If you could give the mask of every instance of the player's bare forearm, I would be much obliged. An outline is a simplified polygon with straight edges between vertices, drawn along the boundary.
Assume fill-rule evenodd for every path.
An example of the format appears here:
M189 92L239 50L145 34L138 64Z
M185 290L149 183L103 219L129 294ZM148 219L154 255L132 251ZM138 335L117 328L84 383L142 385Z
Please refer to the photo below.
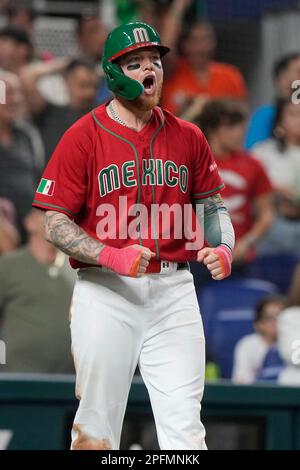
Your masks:
M66 254L79 261L90 264L104 266L119 274L134 277L138 277L146 272L151 257L156 255L149 248L136 245L132 245L121 249L110 247L91 237L80 227L66 215L55 211L47 211L45 217L45 231L46 239Z
M98 265L98 263L100 252L105 245L91 237L81 228L66 215L55 211L47 211L45 215L45 233L46 239L66 254L79 261L86 263Z

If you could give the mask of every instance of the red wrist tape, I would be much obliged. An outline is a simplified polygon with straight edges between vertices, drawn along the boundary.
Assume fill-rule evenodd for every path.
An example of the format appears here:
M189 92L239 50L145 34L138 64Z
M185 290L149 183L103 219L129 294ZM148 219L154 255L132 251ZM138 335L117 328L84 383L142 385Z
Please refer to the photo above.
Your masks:
M119 274L134 277L136 277L138 272L139 263L142 255L142 251L136 248L131 247L127 247L119 249L112 247L106 246L101 250L98 261L99 265L104 266Z
M224 245L221 245L214 249L214 253L217 254L218 257L221 265L222 273L225 279L227 277L231 274L232 253L231 251L228 247Z

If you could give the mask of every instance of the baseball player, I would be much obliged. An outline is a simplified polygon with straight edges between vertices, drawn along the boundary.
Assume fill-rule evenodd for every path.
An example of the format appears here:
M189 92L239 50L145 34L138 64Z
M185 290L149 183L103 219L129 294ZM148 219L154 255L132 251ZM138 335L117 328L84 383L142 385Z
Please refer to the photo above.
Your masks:
M205 263L213 279L220 280L230 275L234 235L229 216L219 193L223 185L205 137L196 126L175 117L158 106L163 80L162 58L170 49L162 45L158 33L148 24L136 22L117 27L107 36L103 56L103 67L108 85L115 97L77 121L62 137L46 169L36 192L34 206L45 210L45 230L47 239L70 256L71 265L79 271L71 307L72 348L76 370L76 395L80 401L72 432L72 449L118 449L129 390L137 363L149 393L161 449L206 449L204 428L199 417L204 384L205 346L202 323L192 278L186 261L195 260ZM203 247L198 236L199 228L203 228L207 246ZM185 217L186 209L192 208L192 216ZM198 228L193 230L195 219Z

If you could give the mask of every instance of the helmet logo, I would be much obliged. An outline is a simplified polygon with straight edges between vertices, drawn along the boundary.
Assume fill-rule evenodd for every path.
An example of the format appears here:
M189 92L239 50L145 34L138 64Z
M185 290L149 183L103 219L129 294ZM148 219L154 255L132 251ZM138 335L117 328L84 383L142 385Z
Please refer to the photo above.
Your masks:
M137 28L133 29L133 35L136 43L139 43L150 42L147 30L144 28Z

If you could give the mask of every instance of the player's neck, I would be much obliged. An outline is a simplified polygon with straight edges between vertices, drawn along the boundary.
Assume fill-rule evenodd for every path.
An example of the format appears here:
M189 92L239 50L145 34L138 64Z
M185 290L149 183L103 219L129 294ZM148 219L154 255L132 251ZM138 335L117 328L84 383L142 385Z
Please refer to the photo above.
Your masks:
M124 104L115 98L112 101L112 106L115 114L126 126L135 130L139 132L148 123L151 118L152 114L152 110L143 110L139 109L134 103L128 103ZM116 116L109 115L114 119Z

